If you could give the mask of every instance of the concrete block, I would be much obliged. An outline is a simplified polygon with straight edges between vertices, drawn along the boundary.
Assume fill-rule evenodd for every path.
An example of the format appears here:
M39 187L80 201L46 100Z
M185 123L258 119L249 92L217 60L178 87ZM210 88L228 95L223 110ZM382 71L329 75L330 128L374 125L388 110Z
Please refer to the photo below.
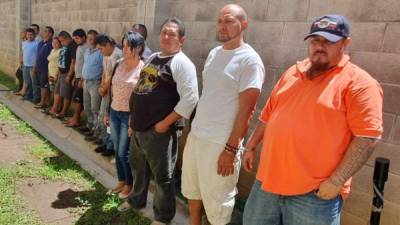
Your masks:
M344 210L342 210L341 215L341 219L340 224L343 225L366 225L367 223L367 219L365 218L360 218L352 214L351 214Z
M286 69L293 65L298 61L303 59L301 57L304 53L303 54L304 49L279 45L265 45L263 48L262 52L261 57L263 60L265 66L273 68Z
M283 33L284 23L282 22L255 22L249 24L249 27L246 33L246 37L247 41L251 43L264 44L279 44L281 41Z
M383 41L383 50L384 52L395 53L399 54L400 52L400 47L398 38L400 37L400 23L396 22L397 23L389 23L387 26L387 27Z
M190 30L192 30L188 33L191 35L187 37L194 40L205 40L212 41L216 39L216 23L212 22L194 22Z
M397 145L400 145L400 116L397 116L396 120L393 126L393 133L392 137L391 142Z
M376 147L372 155L369 160L368 159L367 165L373 167L375 162L374 162L376 157L382 157L389 158L392 162L390 166L390 172L394 175L400 176L400 163L397 162L400 162L400 145L390 144L392 143L379 142Z
M351 28L350 35L352 39L352 42L350 46L350 50L361 51L367 51L376 52L381 50L382 46L382 41L384 38L384 36L386 25L385 23L352 23Z
M308 16L308 21L312 21L321 16L327 14L340 14L344 15L351 21L359 21L360 15L360 4L361 4L360 0L336 0L326 1L314 0L310 0L310 6Z
M371 209L372 199L372 195L353 189L350 194L349 198L344 202L343 210L347 211L347 212L360 218L369 218L370 213Z
M210 10L209 6L210 2L208 1L199 1L201 2L197 2L197 8L195 18L196 21L209 21L213 19L214 17L216 20L217 16L218 15L214 14L216 9Z
M304 42L304 37L309 33L310 25L310 23L286 22L284 26L283 33L283 39L281 44L288 46L298 47L305 48L307 47L305 40Z
M363 21L399 21L400 19L400 15L399 11L400 5L400 1L396 0L378 0L380 1L372 0L361 0L360 9L360 19Z
M382 86L384 93L384 99L383 108L385 112L390 113L396 114L400 114L400 104L398 104L398 100L400 95L400 85L389 85L383 84Z
M379 52L361 52L355 51L350 53L351 61L359 66L371 74L374 78L383 83L400 84L400 77L397 72L400 71L400 54L385 53Z
M394 128L395 128L394 124L395 124L396 115L388 113L383 113L383 131L382 140L385 141L389 141L393 139L391 139L392 133L393 132L394 134Z
M372 181L374 168L372 166L366 165L361 170L357 172L353 178L352 185L352 190L355 190L363 192L372 196L373 192ZM400 196L398 191L400 187L400 176L392 173L389 173L388 181L385 186L385 197L386 201L395 204L400 204ZM387 157L391 160L391 164L397 163L399 162ZM372 160L375 161L375 156Z
M303 21L307 19L309 0L272 0L268 2L267 17L265 18L269 21Z
M268 1L262 0L240 0L236 2L243 7L247 13L249 19L251 20L258 21L262 21L266 18L268 5Z

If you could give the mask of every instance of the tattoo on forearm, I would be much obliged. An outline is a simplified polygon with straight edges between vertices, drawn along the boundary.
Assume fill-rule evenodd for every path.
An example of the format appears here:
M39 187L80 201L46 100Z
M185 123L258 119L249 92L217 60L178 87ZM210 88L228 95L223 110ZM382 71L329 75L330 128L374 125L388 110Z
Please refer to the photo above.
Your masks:
M376 145L377 140L372 138L354 137L347 150L343 159L337 168L331 176L330 180L333 184L337 186L341 186L362 167L366 162L371 155Z

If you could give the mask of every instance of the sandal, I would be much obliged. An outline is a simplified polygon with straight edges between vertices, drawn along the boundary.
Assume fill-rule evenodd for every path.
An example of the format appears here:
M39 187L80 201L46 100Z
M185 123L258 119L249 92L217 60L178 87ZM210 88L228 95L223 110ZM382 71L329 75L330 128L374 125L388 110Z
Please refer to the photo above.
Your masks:
M63 126L68 127L69 127L73 128L81 126L82 125L78 123L76 124L75 124L68 123Z
M124 212L132 208L132 207L126 200L125 202L118 206L117 210L120 212Z

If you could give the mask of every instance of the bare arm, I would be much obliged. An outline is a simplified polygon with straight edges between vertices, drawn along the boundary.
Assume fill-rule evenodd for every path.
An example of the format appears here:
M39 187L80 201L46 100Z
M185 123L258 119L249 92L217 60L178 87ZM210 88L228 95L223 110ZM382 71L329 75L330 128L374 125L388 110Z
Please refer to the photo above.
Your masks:
M354 137L349 146L342 161L334 172L329 179L333 184L340 187L364 165L371 155L376 145L377 141L376 139L372 138L358 137Z
M321 183L318 192L316 193L319 198L327 200L337 197L346 181L358 171L366 162L372 153L376 145L377 140L373 138L359 137L354 137L349 146L346 152L344 157L337 168L332 174L329 179Z
M250 88L240 93L239 98L239 111L235 119L234 125L227 143L232 146L237 147L239 146L241 140L242 140L248 129L250 121L254 112L257 101L260 94L260 90L255 88Z
M255 129L251 135L248 142L247 141L246 150L243 156L243 162L242 164L244 169L248 172L252 170L255 159L256 154L255 151L257 146L263 139L265 129L266 125L263 121L259 121Z
M260 94L260 90L255 88L251 88L244 91L239 94L239 110L236 116L234 124L229 138L226 144L236 148L239 147L240 143L247 131L249 126L250 121L255 109L256 103ZM217 174L224 176L228 176L234 173L234 169L233 165L235 156L232 152L222 151L219 157L218 164L218 169Z

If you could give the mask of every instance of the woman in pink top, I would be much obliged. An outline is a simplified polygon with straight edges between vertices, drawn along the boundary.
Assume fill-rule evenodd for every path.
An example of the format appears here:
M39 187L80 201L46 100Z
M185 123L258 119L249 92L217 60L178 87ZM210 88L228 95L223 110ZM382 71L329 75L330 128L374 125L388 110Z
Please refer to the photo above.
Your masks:
M139 33L133 32L129 32L124 35L123 42L123 59L117 66L112 77L111 88L111 101L109 113L109 117L111 132L111 136L116 154L116 164L118 179L118 183L112 192L117 193L120 199L126 198L131 191L133 182L133 178L128 158L129 152L129 144L128 131L130 111L129 108L129 99L134 88L139 78L140 71L144 63L141 59L145 44L145 40Z

